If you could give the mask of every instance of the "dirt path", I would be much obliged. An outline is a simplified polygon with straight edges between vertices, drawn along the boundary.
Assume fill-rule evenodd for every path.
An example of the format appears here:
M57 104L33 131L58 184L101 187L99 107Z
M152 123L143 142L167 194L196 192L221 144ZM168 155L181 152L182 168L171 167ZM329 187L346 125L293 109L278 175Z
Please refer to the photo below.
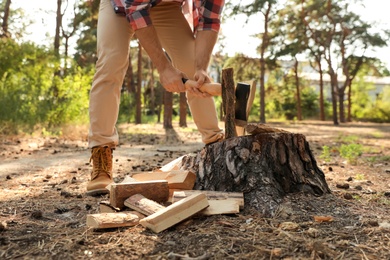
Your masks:
M98 203L108 197L93 198L84 196L85 186L89 178L89 152L84 135L62 138L2 137L0 144L0 171L1 185L0 207L0 259L83 259L87 258L98 259L182 259L189 257L203 259L390 259L390 124L355 123L336 127L330 123L318 122L306 122L298 124L271 124L269 125L305 135L333 193L320 199L301 194L290 194L280 207L279 214L271 219L265 219L249 209L235 216L215 216L204 218L196 218L156 235L140 226L97 232L86 227L85 220L87 214L98 212ZM175 127L176 131L165 132L160 125L127 125L120 127L121 145L114 151L114 171L117 181L137 171L149 171L160 167L182 155L199 151L203 146L193 124L184 129ZM363 148L363 154L358 157L355 164L349 163L336 152L342 144L359 143ZM328 223L316 223L312 218L316 215L330 215L335 220ZM320 158L324 146L330 147L330 161L326 162ZM287 222L295 224L293 229L285 228Z

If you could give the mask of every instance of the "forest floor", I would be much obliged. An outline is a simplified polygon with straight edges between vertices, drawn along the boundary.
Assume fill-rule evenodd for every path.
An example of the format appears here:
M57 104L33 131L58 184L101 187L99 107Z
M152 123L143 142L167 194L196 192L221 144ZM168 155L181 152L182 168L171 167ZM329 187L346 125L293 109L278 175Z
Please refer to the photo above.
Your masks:
M86 129L63 129L63 137L0 136L0 259L200 259L390 259L390 124L351 123L334 126L329 122L310 121L298 123L269 123L270 126L305 135L319 167L323 171L332 193L317 198L306 194L290 194L286 196L277 214L271 218L265 218L253 210L246 208L238 214L193 218L157 234L140 226L102 230L94 230L86 226L86 215L99 212L99 202L108 199L108 195L97 197L89 197L84 194L91 167L89 163L90 152L87 148ZM117 182L134 172L154 170L185 154L199 152L203 146L193 124L186 128L175 127L170 131L165 131L161 125L131 125L120 125L121 144L114 152L114 174ZM341 157L339 151L342 145L351 152L361 149L362 154ZM333 221L317 222L313 216L330 216ZM323 152L325 146L329 147L328 154Z

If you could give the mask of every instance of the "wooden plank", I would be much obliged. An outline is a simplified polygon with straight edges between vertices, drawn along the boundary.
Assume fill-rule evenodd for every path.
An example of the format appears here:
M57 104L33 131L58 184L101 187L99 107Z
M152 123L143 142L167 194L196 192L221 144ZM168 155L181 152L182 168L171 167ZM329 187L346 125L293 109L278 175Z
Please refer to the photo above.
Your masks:
M124 205L145 215L148 216L153 214L160 210L165 209L165 207L154 201L148 199L143 196L143 195L139 194L135 194L124 201Z
M198 213L198 215L205 216L217 215L226 214L236 214L240 212L240 208L239 203L240 202L235 199L225 199L221 200L208 200L210 206Z
M184 199L169 206L164 209L157 212L141 220L140 219L140 224L145 227L151 229L153 232L158 233L186 219L190 217L204 209L209 206L207 198L205 194L199 193L200 194L195 194Z
M93 228L98 229L102 229L122 227L126 227L133 226L137 225L142 217L142 215L137 212L133 211L131 212L127 212L107 213L93 214L89 214L88 213L86 222L87 226Z
M167 172L175 170L180 170L181 165L182 161L182 160L184 156L182 156L174 160L167 164L166 164L159 169L160 171Z
M210 200L226 200L226 199L238 201L237 202L241 210L242 209L244 208L244 194L241 192L225 192L217 191L195 190L183 190L179 191L175 190L173 194L171 201L174 203L185 198L194 194L202 193L206 195L209 201Z
M168 182L165 180L157 180L153 181L134 182L128 183L120 183L112 184L110 188L110 202L111 206L118 208L124 208L124 201L128 198L136 194L141 194L147 198L154 201L159 202L166 202L169 197L169 191Z
M185 190L193 188L196 180L196 174L190 171L186 170L174 170L170 171L164 172L159 171L151 172L136 173L132 175L132 178L138 181L164 180L166 180L170 189L185 189Z

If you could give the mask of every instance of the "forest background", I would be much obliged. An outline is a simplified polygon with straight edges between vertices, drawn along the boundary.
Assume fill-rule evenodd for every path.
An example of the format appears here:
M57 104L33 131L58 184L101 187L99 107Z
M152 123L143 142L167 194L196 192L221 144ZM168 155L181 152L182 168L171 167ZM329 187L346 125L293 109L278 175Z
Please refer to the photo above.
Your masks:
M296 0L275 0L271 1L227 1L219 44L214 51L210 67L210 75L220 83L221 71L229 66L235 70L235 81L254 81L258 89L250 115L250 121L264 123L271 120L303 120L307 119L332 120L334 124L355 121L390 122L390 88L386 81L390 75L389 66L382 57L374 54L389 47L390 31L355 11L364 8L366 1ZM46 13L44 17L33 18L32 10L19 1L0 0L1 25L0 38L0 134L38 133L51 133L60 134L63 127L69 125L88 125L88 97L95 69L96 55L96 34L99 0L77 1L57 0L53 10ZM131 43L130 62L123 84L118 123L162 123L165 128L172 128L172 121L179 121L179 125L184 127L191 118L184 93L175 94L164 91L158 80L158 73L135 37ZM232 23L244 28L253 18L258 23L257 32L250 43L236 39L242 47L234 55L226 52L230 43L225 40ZM42 25L54 29L41 43L31 39L35 32L29 30L37 18L42 20ZM378 89L373 79L384 79L385 85ZM216 96L216 103L222 120L221 98ZM316 81L311 80L307 75L308 69L316 75ZM255 56L243 53L251 48Z

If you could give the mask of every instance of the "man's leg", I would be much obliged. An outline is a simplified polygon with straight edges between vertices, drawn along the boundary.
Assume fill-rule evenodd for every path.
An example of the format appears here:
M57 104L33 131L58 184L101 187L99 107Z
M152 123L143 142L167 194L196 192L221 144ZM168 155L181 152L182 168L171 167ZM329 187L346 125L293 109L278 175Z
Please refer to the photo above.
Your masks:
M161 43L163 47L167 52L171 59L174 66L186 74L189 79L193 79L195 72L195 40L192 31L181 10L181 4L176 2L162 2L151 9L151 17ZM223 131L218 127L218 118L213 97L203 98L192 95L187 92L187 98L194 122L202 136L202 141L207 144L220 140L224 137Z
M97 33L97 52L98 60L96 64L96 69L90 93L90 103L89 112L90 118L89 141L89 148L92 148L92 152L93 170L91 176L91 180L87 186L87 194L92 195L96 195L109 192L105 188L112 180L112 150L118 143L118 134L115 126L118 117L120 98L120 92L128 64L129 48L130 40L133 34L130 26L125 17L121 16L115 14L111 5L110 0L102 0L100 4Z

